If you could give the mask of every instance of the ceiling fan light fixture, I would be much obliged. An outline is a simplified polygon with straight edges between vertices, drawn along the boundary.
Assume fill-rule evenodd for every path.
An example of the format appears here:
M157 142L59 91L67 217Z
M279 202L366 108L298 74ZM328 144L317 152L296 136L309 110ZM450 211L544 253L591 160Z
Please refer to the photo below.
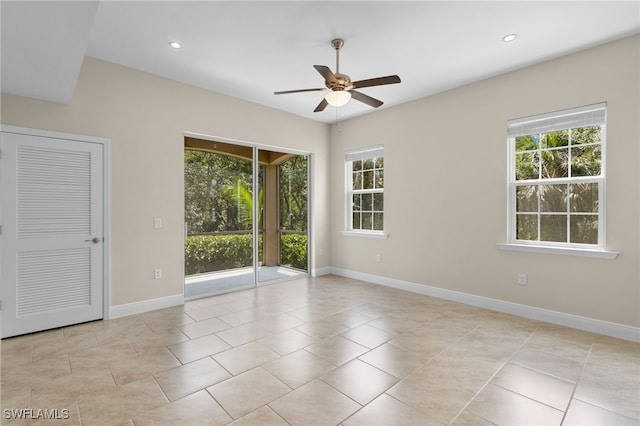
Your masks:
M340 107L347 104L351 98L351 93L347 91L341 90L336 91L330 91L325 95L325 99L329 105L336 107Z

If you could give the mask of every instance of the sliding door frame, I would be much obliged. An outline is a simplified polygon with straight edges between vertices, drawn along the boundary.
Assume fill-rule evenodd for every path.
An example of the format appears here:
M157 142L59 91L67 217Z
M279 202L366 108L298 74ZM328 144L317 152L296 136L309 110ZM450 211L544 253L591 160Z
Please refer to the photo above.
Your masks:
M311 269L313 250L312 238L313 234L312 223L312 186L311 181L313 162L313 153L279 146L268 145L223 137L184 131L181 143L184 150L184 138L188 137L192 138L237 145L252 148L252 188L253 206L252 219L253 223L252 228L253 252L253 287L270 284L270 281L259 283L259 249L258 245L259 237L258 221L259 171L259 156L258 154L260 150L274 151L290 154L304 156L307 160L307 267L306 276L311 276ZM182 269L183 271L182 275L185 276L184 255L183 249ZM182 228L185 229L184 215L183 211L183 224ZM184 205L184 193L183 195L183 207Z

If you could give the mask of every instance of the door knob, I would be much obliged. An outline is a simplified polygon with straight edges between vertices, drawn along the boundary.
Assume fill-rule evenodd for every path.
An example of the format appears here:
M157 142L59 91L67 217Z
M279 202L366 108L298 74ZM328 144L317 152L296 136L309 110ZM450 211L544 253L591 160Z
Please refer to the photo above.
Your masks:
M94 239L85 240L85 242L91 242L95 244L98 244L101 240L100 238L96 237L92 238Z

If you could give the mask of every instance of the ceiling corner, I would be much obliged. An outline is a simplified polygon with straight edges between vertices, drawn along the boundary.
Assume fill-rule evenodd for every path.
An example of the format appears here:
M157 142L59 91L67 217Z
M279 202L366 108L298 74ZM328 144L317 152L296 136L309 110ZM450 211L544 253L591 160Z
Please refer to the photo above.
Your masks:
M5 93L59 103L67 104L71 102L85 54L87 49L94 20L99 4L99 0L79 1L10 1L2 0L0 4L1 79L0 89Z

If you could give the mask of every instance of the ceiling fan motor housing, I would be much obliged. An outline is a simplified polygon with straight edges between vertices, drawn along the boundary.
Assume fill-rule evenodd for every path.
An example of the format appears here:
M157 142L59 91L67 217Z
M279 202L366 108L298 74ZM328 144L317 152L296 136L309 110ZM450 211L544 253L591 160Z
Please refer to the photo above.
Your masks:
M354 87L349 76L345 74L339 74L335 74L335 76L337 81L325 81L325 85L330 89L334 91L348 90L352 90Z

